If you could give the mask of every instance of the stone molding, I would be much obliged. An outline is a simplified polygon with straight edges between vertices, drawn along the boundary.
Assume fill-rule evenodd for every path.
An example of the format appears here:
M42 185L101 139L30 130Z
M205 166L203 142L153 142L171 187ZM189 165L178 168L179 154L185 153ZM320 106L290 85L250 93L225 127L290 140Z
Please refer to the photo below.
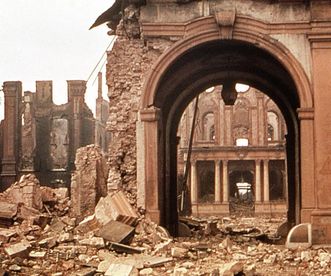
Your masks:
M215 18L217 23L220 28L220 36L224 39L232 39L233 34L233 30L236 17L236 11L234 10L230 11L220 11L215 13Z
M286 68L293 79L297 87L300 101L300 106L305 108L313 106L313 99L310 82L303 68L299 62L290 51L282 44L276 40L270 37L266 31L262 31L256 28L255 23L260 21L249 18L245 18L245 24L240 24L240 16L237 16L233 32L233 39L250 43L258 46L274 56ZM200 18L199 32L189 36L177 42L160 56L150 71L143 88L143 94L141 104L141 109L144 109L153 106L159 80L160 80L163 73L174 61L188 50L192 48L192 45L198 45L220 39L219 29L214 20L213 17L206 17L201 19Z
M314 108L301 108L297 109L298 116L300 120L314 120Z
M148 122L158 121L160 117L160 111L159 109L155 107L151 107L151 108L144 109L140 111L140 115L141 121Z

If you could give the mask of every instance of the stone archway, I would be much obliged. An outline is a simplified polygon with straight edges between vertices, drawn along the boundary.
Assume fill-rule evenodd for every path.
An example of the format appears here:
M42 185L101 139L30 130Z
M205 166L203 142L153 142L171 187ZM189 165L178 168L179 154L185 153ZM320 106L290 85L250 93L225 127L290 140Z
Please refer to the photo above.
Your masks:
M241 25L233 30L230 37L219 31L216 26L205 24L200 25L199 32L177 43L161 56L149 75L145 84L140 114L144 129L144 168L146 207L147 212L152 219L167 226L172 233L176 233L177 221L176 198L176 133L179 121L183 111L189 102L199 93L210 86L218 84L229 78L239 82L248 84L266 93L278 105L284 116L289 132L287 139L288 175L289 185L289 211L288 218L290 222L295 223L308 219L305 213L306 187L310 185L312 176L308 173L314 169L314 164L306 164L312 151L313 119L312 113L313 103L308 79L302 67L288 50L278 42L267 36L257 36L255 27L251 25Z

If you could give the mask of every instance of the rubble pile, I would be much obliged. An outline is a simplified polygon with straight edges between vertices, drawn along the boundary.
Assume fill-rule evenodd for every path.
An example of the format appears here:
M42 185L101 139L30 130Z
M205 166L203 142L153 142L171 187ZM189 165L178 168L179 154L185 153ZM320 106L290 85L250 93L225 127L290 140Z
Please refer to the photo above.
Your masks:
M8 209L1 209L0 216L7 215L3 220L7 220L0 229L0 273L7 272L11 275L160 275L301 275L327 275L331 269L330 249L321 247L294 250L286 249L283 244L275 244L277 228L285 218L211 217L203 219L190 217L180 218L180 232L185 232L187 237L175 238L171 237L166 229L152 222L130 204L124 191L115 191L100 199L92 214L80 221L69 212L70 201L66 190L41 187L33 175L26 175L1 195L1 204L8 204ZM19 196L26 193L26 186L33 186L34 196ZM21 216L22 210L30 216ZM21 201L15 202L20 197Z

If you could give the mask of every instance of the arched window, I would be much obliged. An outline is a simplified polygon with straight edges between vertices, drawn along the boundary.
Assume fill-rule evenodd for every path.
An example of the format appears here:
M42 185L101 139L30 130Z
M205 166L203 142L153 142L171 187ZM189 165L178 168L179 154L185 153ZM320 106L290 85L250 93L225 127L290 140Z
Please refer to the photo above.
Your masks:
M278 116L275 112L269 111L267 114L268 127L267 132L268 141L277 141L280 139L279 134L279 120Z
M215 121L214 114L212 113L206 113L203 118L203 140L208 141L214 141L215 139Z

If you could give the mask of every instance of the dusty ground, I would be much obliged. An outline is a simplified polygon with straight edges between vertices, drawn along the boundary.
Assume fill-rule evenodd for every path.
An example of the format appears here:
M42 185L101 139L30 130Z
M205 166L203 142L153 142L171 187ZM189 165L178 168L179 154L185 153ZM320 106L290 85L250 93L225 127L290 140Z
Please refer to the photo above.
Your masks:
M31 247L29 256L22 256L11 258L4 252L4 247L9 244L2 243L0 257L2 270L10 275L103 275L111 264L117 264L133 266L131 274L120 272L108 275L148 275L331 275L330 258L330 250L326 248L315 248L292 251L287 249L282 245L274 245L259 241L261 235L256 235L257 229L262 233L272 236L276 231L277 227L285 220L281 219L233 217L223 218L210 218L203 220L193 220L196 225L192 230L193 236L189 238L175 238L167 237L162 228L146 220L142 220L136 228L136 234L130 245L134 248L143 248L144 252L139 254L119 253L112 250L109 243L98 243L93 235L76 235L67 218L59 219L66 222L58 228L58 221L45 230L32 226L29 232L25 227L25 233L20 232L22 227L16 226L17 235L11 238L9 245L22 240L29 240ZM46 236L55 238L57 244L46 247L40 242ZM218 228L210 227L210 223ZM234 272L229 274L225 270Z

